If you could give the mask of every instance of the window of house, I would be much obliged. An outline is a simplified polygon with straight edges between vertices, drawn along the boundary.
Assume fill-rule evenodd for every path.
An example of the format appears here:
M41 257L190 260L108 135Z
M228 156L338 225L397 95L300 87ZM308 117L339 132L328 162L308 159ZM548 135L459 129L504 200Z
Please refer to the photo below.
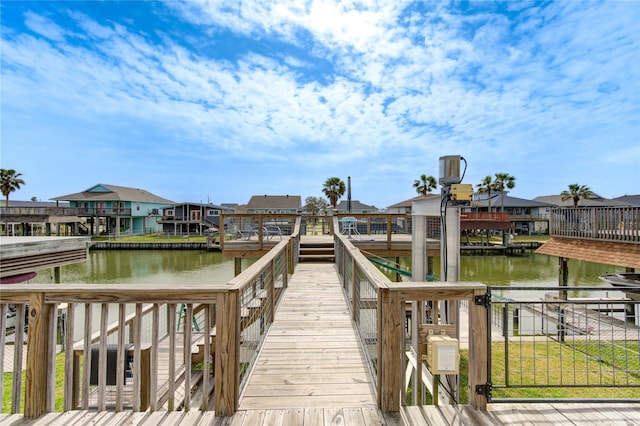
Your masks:
M175 213L173 209L166 209L165 212L166 216L171 217L172 217L176 214Z

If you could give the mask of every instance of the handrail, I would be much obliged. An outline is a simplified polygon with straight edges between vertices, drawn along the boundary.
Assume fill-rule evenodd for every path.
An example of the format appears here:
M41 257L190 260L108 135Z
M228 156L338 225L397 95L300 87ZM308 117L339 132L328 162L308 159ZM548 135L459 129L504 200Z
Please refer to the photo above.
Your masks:
M465 212L460 214L460 221L469 220L483 220L506 221L510 221L512 215L510 213L500 212Z
M549 232L551 236L618 242L619 241L640 244L640 207L579 207L577 208L552 208L550 215Z
M157 394L157 377L150 372L156 370L158 361L159 327L166 327L170 342L169 377L176 377L177 372L184 371L184 386L190 386L188 373L191 369L190 352L193 341L190 326L184 330L184 350L176 351L176 306L186 304L188 316L192 314L196 305L204 311L204 336L211 335L211 325L215 323L215 354L210 351L209 345L204 345L204 372L211 367L210 354L215 358L215 372L214 403L217 414L230 415L237 409L239 390L238 376L241 360L239 356L240 332L264 317L267 323L271 322L280 291L287 283L288 241L282 241L273 252L226 285L195 284L185 287L166 287L153 284L108 284L92 287L81 284L17 284L3 288L0 298L0 306L5 312L7 304L29 305L29 323L27 343L27 380L24 386L24 418L34 418L45 412L54 411L55 373L54 362L58 304L67 303L67 320L65 328L65 410L75 409L81 400L82 408L87 408L90 393L88 373L80 380L80 359L84 360L84 368L90 372L91 345L97 344L99 348L98 411L105 410L103 394L106 381L107 340L99 337L115 334L118 340L118 368L123 365L127 350L133 359L133 410L157 409L162 397ZM77 304L84 304L85 317L82 341L74 341L74 325L83 326L76 321ZM143 313L152 317L150 346L145 346L141 338ZM122 411L123 375L117 373L116 410ZM174 380L169 380L168 396L169 410L176 409ZM117 325L109 324L109 306L117 307L119 319ZM131 349L125 349L125 327L132 329L133 345ZM98 312L99 334L95 333L91 324L94 309ZM125 304L135 304L135 314L125 317ZM166 322L159 317L159 305L167 306ZM19 368L15 373L18 396L21 392ZM263 297L263 306L248 300L248 297ZM20 399L15 399L11 412L19 412ZM208 374L203 376L203 387L207 388ZM190 392L186 392L185 406L190 403ZM203 398L203 409L207 409L207 399ZM176 353L184 353L181 362Z
M486 363L488 352L487 340L488 320L487 307L482 303L474 303L476 299L483 300L487 290L485 285L477 283L453 283L421 282L393 283L359 252L344 235L335 234L336 260L338 269L353 318L360 335L370 371L375 380L378 405L385 412L399 410L403 400L404 380L402 359L405 355L405 335L404 324L407 303L411 302L438 307L438 301L469 300L469 345L475 349L469 352L469 401L475 408L484 409L487 403L487 395L476 391L488 383ZM427 323L425 319L419 323L418 347L411 347L416 359L422 360L425 353L427 334L424 330L451 330L452 325L440 323L439 315L434 314L435 322ZM421 383L413 383L415 393L421 387ZM422 368L420 360L417 368Z

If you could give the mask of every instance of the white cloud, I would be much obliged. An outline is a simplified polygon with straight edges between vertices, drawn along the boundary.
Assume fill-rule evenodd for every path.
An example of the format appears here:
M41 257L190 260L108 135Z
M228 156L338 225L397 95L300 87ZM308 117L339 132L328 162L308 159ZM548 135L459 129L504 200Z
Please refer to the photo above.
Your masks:
M64 41L66 31L61 27L51 20L35 13L29 12L25 12L25 25L34 32L50 40L57 41Z
M287 164L294 158L304 162L304 172L325 173L327 163L368 176L390 174L410 181L440 155L461 153L477 165L510 166L540 158L559 164L550 152L560 150L569 155L576 147L593 148L607 140L611 152L633 158L639 140L630 136L638 127L637 39L628 28L639 18L640 11L617 4L551 3L532 11L510 4L519 17L491 14L489 4L480 13L461 15L442 3L426 3L403 10L406 4L391 2L372 4L318 2L168 3L208 35L159 32L163 44L152 40L146 33L117 23L99 22L83 13L71 12L79 28L74 32L36 13L25 15L28 27L45 39L23 34L3 36L3 99L3 108L86 123L87 128L110 128L114 137L142 138L130 144L176 140L180 143L155 143L154 153L197 161L200 157ZM271 41L292 49L279 51L239 48L232 58L220 58L190 47L215 36L224 28L265 47ZM314 75L314 59L333 68L333 75ZM586 162L592 152L578 153ZM410 24L398 25L401 18Z

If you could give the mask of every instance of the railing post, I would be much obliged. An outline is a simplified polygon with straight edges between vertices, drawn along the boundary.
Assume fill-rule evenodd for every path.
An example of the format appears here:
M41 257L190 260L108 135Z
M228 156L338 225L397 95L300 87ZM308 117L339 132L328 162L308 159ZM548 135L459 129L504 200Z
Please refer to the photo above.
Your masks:
M378 373L380 378L378 391L380 396L380 407L383 412L397 412L400 408L400 398L402 383L402 356L404 356L402 349L403 325L401 310L401 302L399 292L380 288L379 293L381 304L379 311L381 318L381 326L378 332L379 345L381 346L381 355L379 359L379 369Z
M239 292L234 290L219 294L217 298L216 319L216 337L214 403L216 414L222 416L231 416L237 411L239 392L239 361L240 307Z
M469 303L469 339L468 368L469 382L468 399L470 404L476 409L485 410L488 400L488 389L490 385L488 377L488 343L489 339L488 332L488 310L490 307L486 290L477 290L473 292L474 297Z
M37 417L46 411L46 407L47 397L46 393L49 388L47 384L48 348L51 343L49 337L49 321L50 317L49 312L51 306L44 303L44 293L33 293L29 299L29 319L26 375L25 398L24 417L28 419Z

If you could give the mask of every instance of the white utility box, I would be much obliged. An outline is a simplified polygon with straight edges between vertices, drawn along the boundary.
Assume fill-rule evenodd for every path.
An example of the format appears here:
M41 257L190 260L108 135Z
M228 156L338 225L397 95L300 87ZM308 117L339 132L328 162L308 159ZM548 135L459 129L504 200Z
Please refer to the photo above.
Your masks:
M431 334L427 336L427 362L429 371L433 374L459 374L459 347L458 340L445 335L437 335Z

